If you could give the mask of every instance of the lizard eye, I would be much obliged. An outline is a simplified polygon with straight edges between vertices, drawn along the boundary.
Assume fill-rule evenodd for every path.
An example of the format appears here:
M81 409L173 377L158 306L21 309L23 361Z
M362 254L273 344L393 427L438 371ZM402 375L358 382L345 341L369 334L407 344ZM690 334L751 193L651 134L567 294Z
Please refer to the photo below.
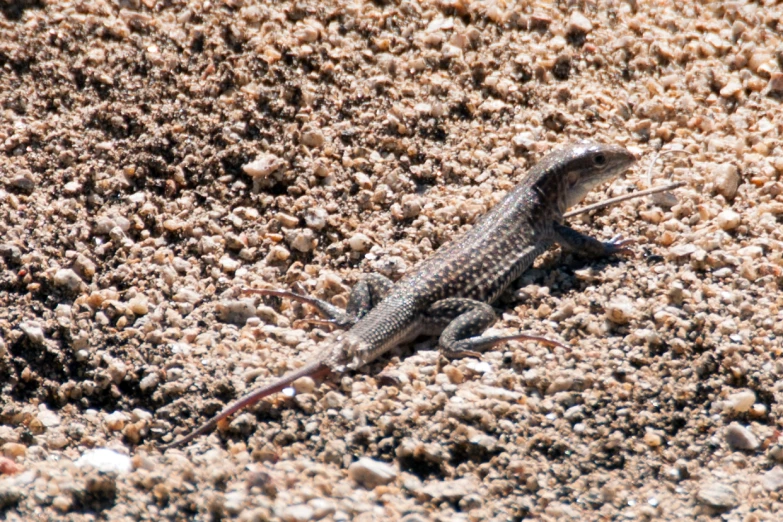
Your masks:
M606 158L604 154L597 154L593 159L595 165L600 166L602 166L606 164Z

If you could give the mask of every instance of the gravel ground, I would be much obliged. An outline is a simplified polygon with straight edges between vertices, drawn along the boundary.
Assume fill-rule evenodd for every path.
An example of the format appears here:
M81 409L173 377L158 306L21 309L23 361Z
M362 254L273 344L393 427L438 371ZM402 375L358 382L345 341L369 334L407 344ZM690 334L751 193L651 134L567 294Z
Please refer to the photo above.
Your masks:
M783 8L772 2L659 2L405 1L309 1L1 0L0 5L0 471L0 508L8 520L174 519L418 521L679 519L776 520L783 509L783 418L783 232L783 112ZM295 321L313 316L311 309L279 299L243 299L241 287L298 288L342 306L362 273L375 271L396 279L483 214L543 153L581 137L624 145L644 157L638 168L588 198L594 201L650 186L647 168L657 150L680 150L655 164L653 185L672 178L688 184L668 197L635 200L573 220L577 228L605 240L618 233L637 240L632 257L596 263L551 250L500 301L499 331L529 331L565 341L570 351L512 342L476 360L444 361L431 339L399 348L363 370L321 383L299 382L296 396L277 395L182 449L160 453L155 447L193 428L239 394L310 360L330 332Z

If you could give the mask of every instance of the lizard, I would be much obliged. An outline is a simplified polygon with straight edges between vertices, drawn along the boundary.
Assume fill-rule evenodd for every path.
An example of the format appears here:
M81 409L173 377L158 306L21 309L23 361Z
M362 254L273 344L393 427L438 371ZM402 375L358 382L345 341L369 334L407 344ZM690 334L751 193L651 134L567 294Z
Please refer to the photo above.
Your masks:
M594 258L631 253L620 235L605 243L565 226L563 215L568 208L581 201L590 190L614 178L634 164L637 158L622 146L580 141L551 152L538 162L505 197L460 237L444 245L396 283L378 274L369 274L354 286L345 310L317 298L292 292L269 289L245 289L250 293L282 297L310 304L332 324L347 329L334 334L325 349L311 362L245 394L186 436L161 447L162 451L185 444L216 427L219 422L268 396L283 391L303 376L321 380L331 373L341 373L363 367L397 345L423 335L438 335L441 348L448 357L474 356L491 347L511 340L527 340L565 348L561 343L542 337L522 333L506 336L480 335L498 319L492 304L536 259L556 242L564 249Z

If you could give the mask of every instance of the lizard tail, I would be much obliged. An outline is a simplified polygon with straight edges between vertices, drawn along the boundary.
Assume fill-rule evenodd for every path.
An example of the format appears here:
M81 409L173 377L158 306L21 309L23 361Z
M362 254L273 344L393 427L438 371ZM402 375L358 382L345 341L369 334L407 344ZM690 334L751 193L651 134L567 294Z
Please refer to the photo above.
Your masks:
M323 362L315 362L285 375L278 380L268 385L252 390L234 402L230 404L208 421L181 439L159 447L162 452L188 443L197 437L214 429L220 421L241 410L254 404L267 396L277 393L288 387L296 380L303 377L311 377L315 379L324 377L330 373L331 368Z

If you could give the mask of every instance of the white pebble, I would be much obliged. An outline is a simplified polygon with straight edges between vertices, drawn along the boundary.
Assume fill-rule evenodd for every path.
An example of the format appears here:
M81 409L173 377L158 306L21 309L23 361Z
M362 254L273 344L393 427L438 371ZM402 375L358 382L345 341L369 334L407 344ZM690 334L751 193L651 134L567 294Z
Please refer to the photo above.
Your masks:
M217 314L221 321L243 326L250 317L255 317L256 311L253 300L249 299L233 300L220 302L216 307Z
M139 384L140 388L142 392L149 392L154 390L158 385L160 381L159 375L155 372L149 374L142 378Z
M636 311L631 301L626 298L618 298L608 304L606 308L606 315L609 320L617 324L628 324L636 315Z
M736 212L732 210L724 210L717 216L716 220L718 225L722 230L726 231L730 231L736 229L740 224L741 220L741 216Z
M724 436L726 441L731 448L735 450L754 450L758 448L759 444L758 440L750 430L736 422L733 422L726 428Z
M720 95L725 98L730 98L738 95L743 89L742 85L739 81L733 80L720 90Z
M299 224L299 220L297 217L281 212L276 215L277 219L283 227L290 228L296 228Z
M224 255L219 262L222 270L227 273L232 273L236 272L241 265L241 263L227 255Z
M308 147L312 148L319 147L324 144L324 137L323 133L319 130L315 129L316 130L312 130L304 132L301 139L303 144Z
M292 386L295 391L300 394L311 393L315 390L315 382L312 378L308 377L303 377L298 379L292 383Z
M82 185L78 182L72 181L67 183L63 186L64 194L67 196L74 196L80 194L82 191Z
M586 34L591 32L593 28L592 24L588 18L578 11L574 11L571 16L568 23L567 30L568 33L581 33Z
M323 407L327 409L339 409L344 402L344 397L340 394L336 392L332 391L327 393L321 400Z
M776 466L762 475L761 484L768 491L777 491L783 487L783 468Z
M229 514L236 517L241 512L247 498L245 491L239 490L234 490L226 493L225 498L224 507Z
M129 299L128 305L129 309L136 315L146 315L149 310L148 304L146 298L142 296L137 296Z
M444 44L441 49L442 56L446 59L454 59L462 57L463 53L459 47L449 44Z
M19 325L19 327L26 336L31 343L39 345L44 343L45 339L44 333L41 327L37 323L33 322L24 322Z
M305 504L297 504L299 505L287 506L281 515L281 519L285 522L307 522L314 519L314 512L313 508Z
M54 284L59 287L64 288L72 292L78 291L82 287L83 283L81 279L73 269L60 269L55 274L53 280Z
M333 514L337 510L333 501L321 498L314 498L307 503L313 508L314 512L314 519L319 520Z
M728 199L733 199L736 194L740 181L740 177L737 167L731 164L722 164L715 167L715 180L714 182L716 191Z
M370 489L380 485L388 484L396 479L398 472L394 467L386 463L377 461L366 457L360 459L349 467L349 475L358 483L366 488Z
M360 252L365 251L369 248L372 243L369 237L361 233L357 233L352 236L348 241L350 248L354 251Z
M201 295L196 291L186 287L184 287L179 289L173 297L174 302L181 302L186 303L195 304L201 300Z
M253 161L243 166L242 168L245 173L254 178L263 178L267 177L283 165L284 161L272 154L261 154Z
M129 473L132 469L132 463L129 457L116 451L105 448L98 448L86 452L74 462L77 467L92 467L101 472L106 473L116 473L120 474Z
M304 253L312 251L316 245L315 235L310 228L301 230L294 234L294 236L290 242L290 246L296 250Z
M120 431L124 428L126 423L128 419L125 413L117 411L105 416L104 424L109 431Z
M323 229L326 225L326 219L328 215L324 209L318 208L310 209L305 215L305 222L308 227L315 230L319 230Z
M285 248L278 245L274 245L270 250L269 256L270 260L275 261L284 261L288 259L291 255L289 251Z
M47 409L45 405L41 405L39 408L39 412L37 416L42 425L48 428L54 427L60 425L61 420L58 414Z
M756 394L751 390L745 390L730 395L724 403L724 412L732 411L736 413L743 413L749 411L755 402L756 400Z
M112 379L115 384L119 384L123 380L127 373L127 367L122 361L116 360L112 361L108 368L108 371Z

